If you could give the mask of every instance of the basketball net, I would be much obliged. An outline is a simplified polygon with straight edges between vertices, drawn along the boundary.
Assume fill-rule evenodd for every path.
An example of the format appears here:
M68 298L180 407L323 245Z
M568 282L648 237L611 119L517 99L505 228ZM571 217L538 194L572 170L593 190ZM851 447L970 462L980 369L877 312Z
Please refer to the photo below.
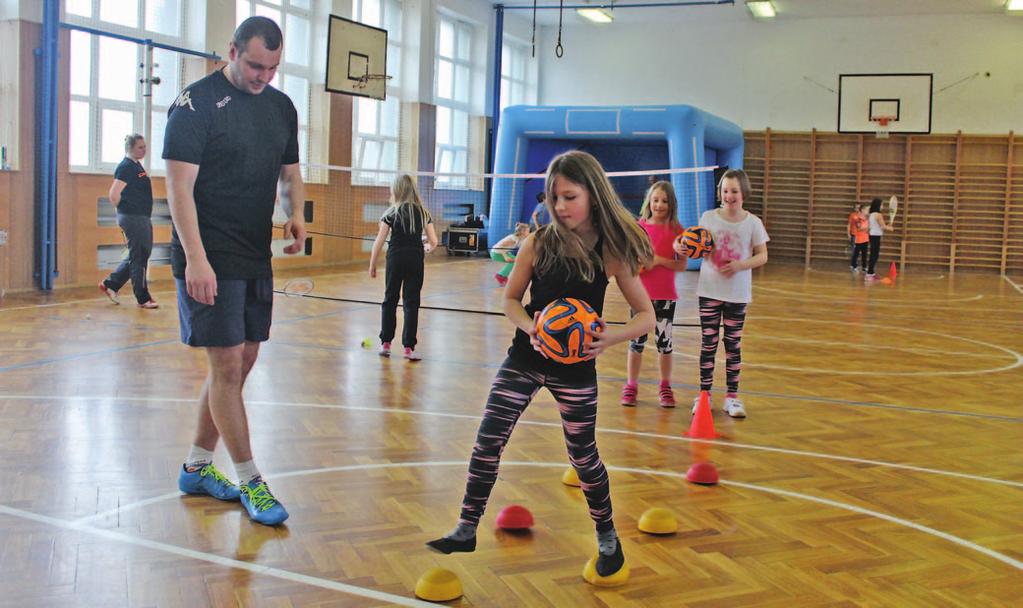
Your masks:
M354 83L353 88L362 89L366 87L371 80L391 80L392 76L381 74L366 74L362 76Z
M892 119L889 117L879 117L877 118L872 118L876 125L875 129L876 139L887 139L889 136L889 127Z

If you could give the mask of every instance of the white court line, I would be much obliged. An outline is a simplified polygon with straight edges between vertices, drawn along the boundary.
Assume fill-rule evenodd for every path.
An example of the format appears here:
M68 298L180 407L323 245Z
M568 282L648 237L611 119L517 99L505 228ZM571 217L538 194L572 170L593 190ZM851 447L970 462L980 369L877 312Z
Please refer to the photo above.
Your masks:
M987 342L950 334L906 327L871 324L833 320L812 319L803 317L781 317L756 315L753 320L782 321L788 323L800 322L809 323L821 323L831 325L846 325L862 328L872 328L883 334L894 330L956 340L1004 352L1016 361L1003 367L974 370L962 370L908 371L898 372L879 369L875 370L841 370L788 366L743 362L744 366L779 370L836 375L859 376L950 376L989 374L1012 370L1023 365L1023 355L1011 349ZM680 353L681 356L696 357Z
M815 301L824 300L835 302L861 303L873 305L901 307L912 307L917 308L924 304L929 309L938 308L942 304L970 302L982 299L984 295L978 294L970 297L956 298L949 298L938 300L917 300L913 302L887 301L874 298L854 298L846 296L840 297L766 287L756 286L757 290L787 295L797 296L804 299L811 299Z
M765 486L721 479L719 484L808 501L876 518L921 532L980 553L1009 565L1019 570L1023 570L1023 562L960 537L904 519L876 511L832 500L801 493ZM425 468L437 466L455 466L468 467L469 461L420 461L418 462L366 464L300 470L267 475L268 478L301 477L336 472L393 468ZM641 468L604 465L610 471L685 479L686 473ZM502 467L515 466L543 468L565 468L568 463L517 461L502 461ZM80 528L85 526L79 523L56 520L65 525ZM129 536L130 542L138 539ZM181 548L169 545L177 550Z
M157 541L142 538L34 513L0 504L0 513L26 520L84 533L110 540L226 567L249 571L257 575L268 576L295 583L307 585L398 605L422 608L430 607L435 608L436 604L407 597L401 596L281 569L238 560Z
M1004 279L1013 287L1019 292L1023 295L1023 287L1022 287L1011 279L1008 275L1003 274L1002 277Z
M846 456L717 440L702 440L687 437L618 429L598 428L597 432L712 445L768 452L789 455L869 465L959 478L1014 487L1023 488L1023 482L1019 482L945 470ZM391 414L402 414L416 416L431 416L479 421L480 414L463 414L433 411L416 411L394 408L303 402L288 402L245 399L247 404L252 405L373 412ZM194 404L196 399L152 397L125 397L0 395L0 399L20 400L89 401L119 401L144 403L145 401ZM561 429L561 423L521 420L516 424L546 427Z
M810 344L820 346L831 346L848 349L892 350L896 351L927 355L952 356L982 358L995 358L1001 356L997 354L946 350L935 348L919 348L874 344L820 340L779 336L761 336L757 335L756 341L777 341Z

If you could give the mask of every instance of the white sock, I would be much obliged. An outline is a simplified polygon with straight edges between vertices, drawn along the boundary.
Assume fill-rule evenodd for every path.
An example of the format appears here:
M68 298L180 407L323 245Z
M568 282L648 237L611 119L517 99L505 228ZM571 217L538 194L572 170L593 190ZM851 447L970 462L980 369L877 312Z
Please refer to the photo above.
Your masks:
M234 463L235 472L241 484L246 483L254 478L259 476L260 474L252 459L248 461L239 463Z
M193 468L212 463L214 454L210 451L196 445L192 445L185 463L186 467Z

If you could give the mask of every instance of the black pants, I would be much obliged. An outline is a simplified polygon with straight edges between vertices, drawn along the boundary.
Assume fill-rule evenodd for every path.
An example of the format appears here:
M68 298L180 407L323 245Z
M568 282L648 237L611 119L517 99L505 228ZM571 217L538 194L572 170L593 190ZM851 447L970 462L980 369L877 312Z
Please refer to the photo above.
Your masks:
M424 251L421 247L410 248L388 249L386 260L385 297L382 303L380 341L391 342L395 336L396 326L396 314L399 297L401 297L404 311L404 321L402 343L404 347L415 348L417 340L418 315L420 304L420 294L424 279Z
M123 232L127 241L129 254L127 259L122 261L116 269L104 282L107 287L118 292L130 278L134 294L139 304L143 304L151 300L147 285L146 272L153 245L153 236L151 220L148 216L123 214L117 214L117 221Z
M868 274L875 275L875 267L879 256L881 245L881 235L869 235L869 242L870 246L869 257Z
M854 268L857 266L856 261L857 257L861 257L861 267L866 269L868 265L868 242L856 244L855 243L850 261L850 266Z

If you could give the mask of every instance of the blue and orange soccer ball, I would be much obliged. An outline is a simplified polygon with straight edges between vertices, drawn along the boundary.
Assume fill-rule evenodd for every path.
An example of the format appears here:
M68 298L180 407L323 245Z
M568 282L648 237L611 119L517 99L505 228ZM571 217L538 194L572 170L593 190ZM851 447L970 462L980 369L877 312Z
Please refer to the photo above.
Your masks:
M697 259L705 257L713 251L714 247L714 243L713 238L709 230L701 226L694 226L688 228L680 235L676 239L674 246L676 252L691 259Z
M544 308L537 321L537 335L541 349L551 360L566 364L573 364L582 361L585 357L583 350L593 339L585 330L599 331L599 316L589 304L576 298L563 298L554 301Z

